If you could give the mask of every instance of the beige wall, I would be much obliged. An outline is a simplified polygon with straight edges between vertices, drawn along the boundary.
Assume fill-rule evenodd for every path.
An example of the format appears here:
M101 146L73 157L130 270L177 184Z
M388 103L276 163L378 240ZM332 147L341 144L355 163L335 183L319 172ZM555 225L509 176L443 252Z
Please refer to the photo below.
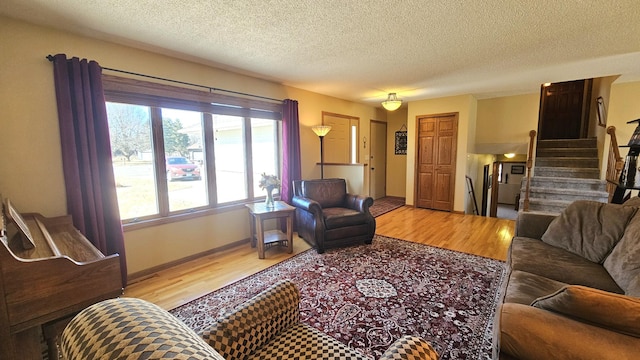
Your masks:
M619 145L626 145L638 124L627 124L628 121L636 120L640 118L640 101L637 100L640 98L640 82L630 82L632 83L614 84L612 86L607 111L606 123L607 127L612 126L616 128L615 132ZM604 160L608 156L610 143L610 137L606 135L604 148L605 154ZM620 154L624 159L628 152L628 148L619 148ZM606 161L603 166L606 167Z
M123 70L275 98L289 98L298 100L301 131L302 178L319 178L319 140L309 127L321 122L321 111L326 111L360 117L361 136L369 131L369 119L385 119L386 115L381 109L321 95L167 56L33 25L0 16L0 108L4 110L0 123L0 153L4 154L0 166L0 192L11 199L22 212L36 211L48 217L67 213L57 117L57 112L51 64L44 56L60 53L95 60L103 66ZM244 208L240 206L219 214L148 228L125 232L125 238L129 273L135 273L202 252L248 238L248 217ZM368 189L367 177L362 187ZM360 151L361 162L365 155Z
M407 155L395 155L395 133L401 129L404 124L404 130L407 130L407 107L404 106L394 112L388 112L387 117L387 154L386 177L386 192L387 196L406 197L406 182L407 160Z
M496 154L513 151L528 143L530 130L537 130L538 121L539 93L478 100L478 111L476 135L475 139L476 153L487 153L485 147L491 148L495 146L495 152L489 152ZM523 152L526 153L526 145Z

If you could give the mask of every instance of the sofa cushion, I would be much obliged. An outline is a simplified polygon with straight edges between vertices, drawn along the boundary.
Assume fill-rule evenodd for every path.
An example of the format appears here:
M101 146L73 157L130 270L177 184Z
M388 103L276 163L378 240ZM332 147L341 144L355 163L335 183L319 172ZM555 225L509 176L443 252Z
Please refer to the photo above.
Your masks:
M578 255L535 239L515 237L509 249L508 260L510 267L514 270L520 270L539 275L550 279L568 284L587 286L618 293L624 293L602 265L587 260Z
M572 359L625 360L637 359L638 350L640 346L640 339L610 331L606 329L581 322L530 306L519 304L503 304L500 310L498 322L500 359L510 358L525 360L554 359Z
M251 359L311 359L320 358L329 360L334 359L367 359L365 356L310 326L305 324L299 323L279 335L267 344L246 358Z
M581 321L610 329L631 336L640 337L640 299L581 286L566 286L554 293L533 301L532 306L565 315Z
M546 243L568 251L585 258L596 263L602 263L623 235L629 221L637 211L637 207L580 200L572 203L555 219L551 223L541 239Z
M640 288L637 284L640 277L640 212L633 217L626 229L623 236L611 253L604 261L604 266L615 281L625 292L628 295L640 297Z
M504 303L517 303L529 305L536 299L553 293L567 285L567 284L538 275L518 270L513 270L509 276L505 294Z
M302 187L302 194L304 197L312 199L319 203L322 208L333 207L340 207L344 205L345 197L347 193L346 190L346 181L343 179L324 179L322 180L303 180L301 187Z

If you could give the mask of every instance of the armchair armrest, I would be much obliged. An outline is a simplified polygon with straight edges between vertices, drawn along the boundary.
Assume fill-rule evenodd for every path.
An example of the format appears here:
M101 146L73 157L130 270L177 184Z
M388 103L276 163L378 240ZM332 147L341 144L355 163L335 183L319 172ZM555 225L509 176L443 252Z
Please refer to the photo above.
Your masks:
M420 337L406 335L395 341L383 354L379 360L389 360L400 359L411 360L415 359L426 360L438 360L438 354L429 343Z
M322 209L319 203L312 199L304 197L298 196L293 196L292 201L293 206L301 209L311 213L320 214L322 213Z
M539 214L534 213L520 212L517 217L515 225L515 236L522 237L526 237L540 240L542 236L546 231L549 225L556 217L555 215Z
M202 334L206 341L227 360L236 359L243 359L247 356L263 346L276 336L287 329L299 323L299 308L300 294L295 284L288 280L284 280L263 291L221 319L208 331Z
M61 358L69 360L102 359L179 359L208 360L226 360L213 349L197 334L178 319L156 305L138 298L114 298L91 305L76 315L64 329L60 339Z
M358 211L362 213L369 213L369 207L372 206L374 201L371 197L359 195L347 194L345 198L345 203L348 208Z

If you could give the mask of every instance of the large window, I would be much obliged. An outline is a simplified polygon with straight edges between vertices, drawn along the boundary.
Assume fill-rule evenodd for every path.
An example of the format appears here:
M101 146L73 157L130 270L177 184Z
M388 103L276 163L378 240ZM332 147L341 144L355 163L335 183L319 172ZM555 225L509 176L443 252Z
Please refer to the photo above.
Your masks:
M165 219L184 214L254 201L264 197L266 193L257 186L262 173L280 175L281 154L280 147L281 142L280 105L227 97L194 90L105 76L105 93L115 176L120 214L124 224L137 223L144 220Z

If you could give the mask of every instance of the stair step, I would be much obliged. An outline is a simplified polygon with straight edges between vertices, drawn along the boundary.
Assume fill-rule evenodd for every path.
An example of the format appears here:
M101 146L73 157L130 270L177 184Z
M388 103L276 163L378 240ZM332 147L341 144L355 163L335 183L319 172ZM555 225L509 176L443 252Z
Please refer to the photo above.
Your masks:
M541 212L558 215L573 201L559 200L541 199L529 198L529 212ZM524 209L524 201L521 197L520 204L520 209Z
M597 148L597 138L589 138L587 139L567 139L545 140L538 140L537 144L537 148Z
M599 179L600 175L600 171L597 167L595 168L585 168L563 167L536 166L534 169L535 176L548 177L574 178L591 179Z
M598 158L598 152L597 148L538 148L536 152L536 158L545 157L575 157Z
M531 187L542 187L562 189L570 189L592 191L606 191L606 181L598 179L580 178L547 177L540 176L536 175L531 178ZM526 188L527 179L523 177L522 184L522 190Z
M536 166L549 167L563 167L586 168L599 168L599 162L597 158L571 157L536 157L535 162Z
M572 201L579 200L587 200L603 202L608 202L608 192L604 191L595 191L575 189L539 187L530 187L530 199L548 199Z

